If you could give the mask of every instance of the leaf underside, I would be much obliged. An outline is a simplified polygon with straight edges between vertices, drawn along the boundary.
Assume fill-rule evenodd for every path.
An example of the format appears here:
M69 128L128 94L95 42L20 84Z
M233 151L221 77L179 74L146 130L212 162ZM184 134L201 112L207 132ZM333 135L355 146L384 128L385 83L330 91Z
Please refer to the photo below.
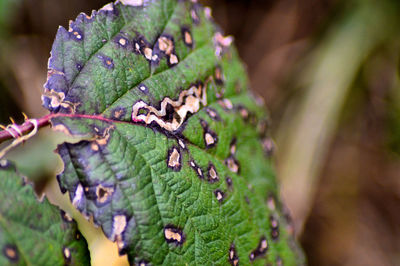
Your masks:
M69 193L73 205L101 226L107 237L118 243L121 255L127 252L130 264L230 264L235 265L252 263L262 265L267 262L278 265L283 262L287 265L301 264L301 256L294 242L277 197L277 186L270 156L273 144L266 134L267 122L264 107L248 91L247 74L229 37L224 37L211 18L209 9L193 2L173 0L151 1L125 0L110 4L89 16L81 13L68 29L59 28L49 61L48 79L42 99L45 107L58 116L52 119L52 127L85 138L77 144L65 143L57 148L66 168L58 177L61 190Z
M45 199L39 203L30 184L25 184L24 179L18 175L14 165L7 161L2 160L0 164L0 247L1 251L0 258L0 265L90 265L90 260L89 251L85 240L78 231L76 223L66 214L62 212L56 207L52 205Z

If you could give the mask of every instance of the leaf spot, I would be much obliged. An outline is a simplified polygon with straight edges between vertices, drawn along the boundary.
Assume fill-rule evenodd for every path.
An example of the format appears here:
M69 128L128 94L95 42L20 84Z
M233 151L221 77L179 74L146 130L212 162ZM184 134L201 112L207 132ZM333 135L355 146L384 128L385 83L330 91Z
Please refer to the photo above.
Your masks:
M163 52L166 55L171 55L171 54L174 50L174 44L172 38L173 37L165 36L160 36L158 39L158 46L159 50Z
M178 245L182 245L185 240L185 237L181 229L177 228L176 227L171 225L167 225L164 229L164 236L168 244L169 243L174 243Z
M63 253L64 259L68 262L72 261L71 260L71 253L69 249L65 247L63 249Z
M221 120L219 115L218 115L217 111L209 107L208 107L205 109L207 113L210 117L211 118L216 121L220 121Z
M258 245L257 248L250 253L249 257L251 261L254 261L256 258L264 256L268 249L268 243L265 237L263 235L260 240Z
M203 173L200 167L199 167L192 159L189 163L192 168L193 168L200 179L203 179L204 177Z
M168 61L170 66L172 66L178 64L179 60L177 56L178 55L172 54L170 56L169 54L169 59Z
M217 199L220 203L223 201L225 194L224 196L224 192L218 189L217 188L214 192L214 194Z
M218 181L219 181L219 177L216 170L214 165L211 163L209 163L208 172L208 180L210 183L214 183Z
M224 81L223 73L222 72L222 68L219 66L218 65L215 69L214 73L215 79L217 85L223 85Z
M129 44L129 40L126 38L122 36L117 36L115 39L115 43L119 46L125 48L127 48Z
M242 106L240 106L238 107L239 113L244 120L247 121L249 117L249 111L244 107Z
M236 248L235 250L235 245L232 243L229 249L228 259L231 265L235 266L239 265L239 259L237 255Z
M205 87L200 84L196 86L192 85L189 89L181 91L178 100L174 101L167 97L160 103L160 110L158 110L154 107L149 105L142 101L139 101L134 104L132 108L132 121L139 122L143 122L150 125L152 122L156 122L160 127L169 131L176 131L183 123L189 112L190 113L195 113L199 111L200 107L200 103L206 106L207 102ZM147 110L147 114L140 113L141 109Z
M141 83L138 87L140 91L141 91L145 94L148 94L149 91L146 85L142 84Z
M74 29L76 30L70 29L71 35L74 39L74 40L79 41L81 41L83 38L83 34L80 30Z
M76 207L77 207L82 199L83 195L83 188L81 184L79 183L74 193L74 197L72 201L73 206Z
M3 251L4 255L11 261L14 262L18 261L19 257L18 251L16 246L11 244L8 244L4 246Z
M168 153L168 163L167 163L169 168L173 169L175 171L179 171L181 167L181 156L177 148L175 147L173 147Z
M230 100L225 98L226 99L219 100L218 102L221 107L226 110L230 110L233 109L233 105L231 101Z
M230 144L230 153L233 157L235 155L236 151L236 138L233 138Z
M112 187L107 187L101 185L101 184L96 187L96 192L97 202L101 204L105 203L106 202L111 198L113 193L114 193L114 188Z
M98 57L102 62L104 66L108 69L113 69L114 67L114 63L112 58L111 60L111 58L104 55L99 55L101 54L97 55L97 59Z
M142 260L137 264L140 266L145 266L149 265L147 261L143 260Z
M273 215L272 214L269 218L270 220L271 232L271 236L273 240L277 240L279 237L279 222L277 218Z
M191 49L193 46L193 39L191 33L187 27L182 27L181 31L182 33L183 40L186 46L190 47Z
M182 139L179 139L178 142L181 148L184 149L186 148L186 146Z
M124 231L127 225L127 220L126 216L122 214L118 214L113 217L112 232L110 239L113 241L115 241L117 236L120 236Z
M205 141L207 147L210 147L214 145L216 141L210 132L206 132L204 137Z
M224 161L226 166L227 166L229 170L235 173L238 173L239 171L239 165L235 158L231 156L229 157Z
M227 187L230 189L232 189L233 185L233 182L231 177L226 177L225 182L226 180Z

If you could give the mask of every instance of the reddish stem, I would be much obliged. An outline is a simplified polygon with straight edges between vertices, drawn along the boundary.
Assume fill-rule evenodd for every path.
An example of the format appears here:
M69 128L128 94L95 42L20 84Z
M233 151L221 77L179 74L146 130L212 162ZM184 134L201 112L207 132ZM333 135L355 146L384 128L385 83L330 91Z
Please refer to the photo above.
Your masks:
M4 130L0 131L0 143L13 138L15 137L10 133L12 132L17 137L18 133L15 129L11 128L8 128L8 130ZM28 119L27 121L20 125L15 125L20 131L23 135L24 135L33 130L34 126ZM38 123L38 128L44 127L49 125L53 114L49 114L37 119L36 119Z
M36 120L38 124L38 129L49 125L52 118L61 117L83 118L88 119L94 119L103 121L108 122L117 123L115 122L124 123L128 123L130 122L118 121L110 119L97 115L72 114L53 114L51 113L37 119L29 119L32 120ZM18 131L12 127L8 127L8 130L4 130L0 131L0 143L13 138L19 135ZM14 124L14 128L15 127L24 135L32 131L34 127L33 123L28 120L23 123L24 124L18 125ZM137 121L132 121L135 122Z

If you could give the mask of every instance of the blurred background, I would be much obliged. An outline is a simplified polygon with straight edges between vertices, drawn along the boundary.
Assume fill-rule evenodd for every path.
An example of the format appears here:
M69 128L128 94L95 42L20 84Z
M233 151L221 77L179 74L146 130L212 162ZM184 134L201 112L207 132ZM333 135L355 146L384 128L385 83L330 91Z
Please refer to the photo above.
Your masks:
M240 54L248 69L252 90L264 97L272 119L270 131L276 142L275 157L283 198L293 217L297 234L311 265L400 265L400 86L398 72L400 45L400 2L393 0L246 0L211 0L202 2L212 7L214 17L228 35L233 35ZM21 123L23 110L30 118L45 115L40 98L46 75L49 52L59 24L67 28L69 19L74 19L80 11L88 13L103 6L109 0L0 0L0 124L8 124L10 115ZM22 150L17 150L10 155L17 159L22 172L39 181L54 174L58 159L51 152L49 141L43 137L44 132Z

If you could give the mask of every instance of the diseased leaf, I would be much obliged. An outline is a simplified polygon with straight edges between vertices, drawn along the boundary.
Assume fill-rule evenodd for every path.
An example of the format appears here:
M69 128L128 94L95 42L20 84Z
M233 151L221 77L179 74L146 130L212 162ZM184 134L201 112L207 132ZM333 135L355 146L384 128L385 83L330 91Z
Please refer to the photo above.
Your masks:
M52 120L53 127L71 134L84 136L84 140L76 144L64 143L57 148L66 168L58 177L61 190L69 193L72 203L87 216L93 216L94 222L102 227L107 237L118 242L120 253L127 253L131 264L171 265L198 264L250 264L262 265L266 263L292 265L303 263L277 198L277 186L270 156L273 146L266 132L267 118L263 105L249 94L247 76L230 37L224 37L212 20L210 10L194 2L173 0L148 1L127 0L109 4L89 17L82 13L70 26L70 30L59 28L49 62L49 76L43 97L43 105L56 115Z
M45 199L41 202L38 201L31 186L21 177L16 172L15 166L3 159L0 163L0 245L1 252L0 257L0 265L90 265L90 256L86 241L78 232L76 224L68 215L52 205Z

